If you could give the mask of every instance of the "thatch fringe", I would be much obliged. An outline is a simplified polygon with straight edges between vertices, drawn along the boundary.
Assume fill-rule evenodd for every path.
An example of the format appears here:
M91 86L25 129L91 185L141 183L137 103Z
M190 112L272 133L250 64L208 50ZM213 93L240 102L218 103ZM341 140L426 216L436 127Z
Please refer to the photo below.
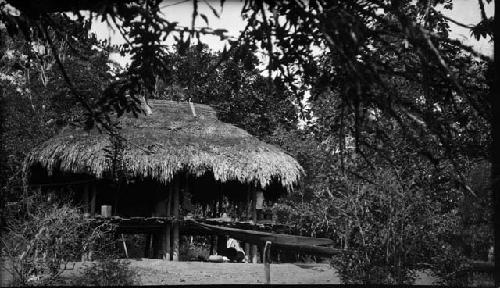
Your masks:
M197 176L212 171L216 180L223 182L234 180L244 183L252 183L263 188L276 181L290 191L303 174L303 170L296 160L276 147L262 142L241 129L218 120L213 109L205 105L196 104L197 118L191 114L189 104L157 100L150 103L153 113L147 116L142 115L137 119L125 116L121 121L122 128L121 135L127 140L123 158L128 176L151 177L162 182L169 182L178 171L186 171ZM110 168L103 149L110 144L107 135L93 131L87 132L80 129L65 128L59 135L44 143L28 155L26 165L40 164L50 172L56 170L75 173L87 173L101 179Z

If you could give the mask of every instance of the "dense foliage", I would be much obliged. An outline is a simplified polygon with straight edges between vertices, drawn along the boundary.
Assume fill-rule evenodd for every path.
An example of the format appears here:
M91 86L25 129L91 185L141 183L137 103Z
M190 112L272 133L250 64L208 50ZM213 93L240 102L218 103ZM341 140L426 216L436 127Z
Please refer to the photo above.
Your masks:
M85 111L80 102L71 95L62 75L61 70L57 68L54 53L44 42L25 43L20 35L10 38L4 29L0 29L0 36L3 40L0 45L2 55L0 69L0 75L2 124L2 156L6 158L2 165L2 199L2 206L7 201L17 201L22 194L22 164L27 153L32 149L54 135L67 125L84 125L86 120ZM59 21L64 22L67 29L74 29L75 36L80 39L78 48L82 51L78 53L62 42L56 42L59 48L56 52L63 63L69 67L66 72L70 77L80 80L74 85L89 102L94 104L100 99L102 91L112 77L114 65L108 61L108 53L100 47L101 43L92 34L88 34L89 27L82 28L67 18L63 17Z
M58 285L62 284L61 274L68 269L73 269L76 261L80 261L85 254L99 261L85 271L89 275L93 274L92 283L99 283L109 285L109 276L101 276L102 271L108 274L115 273L128 273L127 277L120 277L126 279L133 276L128 272L126 264L115 263L113 258L117 256L116 244L114 240L115 226L107 222L95 227L90 222L83 218L79 208L72 206L69 196L63 197L52 195L48 196L33 191L28 198L23 200L25 205L19 207L16 215L12 215L9 219L8 225L1 237L1 249L12 269L12 274L16 285ZM130 284L133 282L119 282L125 284ZM117 280L118 275L111 279Z
M275 208L280 222L291 225L290 233L314 237L327 237L335 240L340 248L356 251L334 259L332 263L338 268L345 282L378 283L412 283L416 270L429 269L447 283L460 283L459 275L454 275L471 260L485 260L487 252L492 243L491 209L472 210L472 207L489 206L488 180L485 176L489 168L487 161L488 124L464 105L460 111L461 117L444 113L447 103L441 103L440 117L463 120L464 130L454 136L456 156L461 160L454 163L435 150L428 153L406 135L406 127L395 121L388 120L374 109L364 111L370 117L362 125L362 144L371 150L356 149L354 132L346 127L355 122L342 105L341 93L325 90L318 84L311 97L308 124L299 129L297 113L290 122L276 121L272 119L285 119L280 109L260 109L252 105L257 97L269 107L289 107L292 112L296 102L287 87L277 85L278 81L266 81L260 85L251 85L262 76L238 77L243 73L248 73L244 65L239 66L240 71L231 70L231 77L215 77L225 72L226 66L219 67L212 77L204 75L197 67L208 67L214 57L197 47L187 49L189 57L178 56L174 63L177 72L171 85L165 85L160 96L183 100L190 98L213 105L225 121L236 123L259 137L282 147L298 160L306 170L305 178L299 190L300 194L282 200ZM485 86L487 67L484 62L461 56L465 68L462 72L472 93L485 96L487 90ZM393 88L418 104L423 92L415 81L393 79ZM270 94L262 88L268 83L272 83ZM234 84L240 89L236 91L225 88ZM231 114L226 113L221 107L230 107ZM457 168L463 178L456 177ZM332 67L318 63L318 67ZM401 65L397 60L393 65ZM254 113L260 117L253 118Z
M285 200L277 206L282 221L293 224L294 233L332 238L351 252L332 260L345 282L382 283L407 283L412 281L415 269L430 268L444 280L454 284L456 271L469 260L484 259L492 242L490 189L486 171L492 167L494 178L498 173L499 161L493 135L495 103L491 93L494 77L493 61L449 37L449 19L439 11L453 7L452 0L384 1L309 1L307 5L300 1L245 1L242 13L248 25L229 50L214 54L201 45L190 47L191 40L202 34L212 33L225 38L223 30L195 29L198 2L194 0L193 27L181 27L160 17L159 1L83 1L56 7L56 1L46 0L37 5L14 0L5 1L20 10L18 17L7 11L4 2L0 3L0 21L5 22L9 35L23 35L30 45L44 40L53 56L50 61L30 61L41 67L25 66L22 53L5 58L8 78L1 98L18 104L9 105L7 154L5 175L15 175L25 151L57 130L59 124L66 124L75 114L57 113L78 106L86 117L86 127L96 125L113 134L107 115L112 111L138 113L138 95L206 103L215 106L223 120L239 125L259 137L282 147L299 160L307 172L298 195ZM128 42L120 50L133 56L130 68L113 78L95 73L85 73L85 65L97 64L97 71L106 72L103 55L82 62L78 57L64 57L56 52L59 44L81 52L77 43L87 37L81 33L73 40L71 25L63 26L57 12L76 11L75 28L88 26L88 20L77 11L87 9L108 18ZM482 21L470 29L475 37L493 38L493 18L488 18L484 11L484 2L479 0ZM278 75L272 79L260 76L253 54L266 50L269 62L267 68ZM172 33L179 33L175 50L171 53L160 42ZM12 51L34 50L20 41ZM297 109L308 125L298 129ZM26 129L15 123L29 122L34 124ZM303 105L307 90L311 94L307 105ZM27 75L40 75L37 81ZM105 97L92 97L88 92Z
M271 134L278 126L295 127L297 122L297 110L290 98L290 93L281 87L279 83L261 75L257 67L258 61L256 57L251 51L247 51L248 55L236 57L234 53L228 56L228 59L213 69L214 65L220 58L222 54L210 51L206 45L200 44L181 49L177 46L168 56L168 62L174 67L171 79L167 82L159 80L153 96L155 98L183 101L189 100L196 103L202 103L210 105L217 111L219 120L235 124L256 136L262 138Z

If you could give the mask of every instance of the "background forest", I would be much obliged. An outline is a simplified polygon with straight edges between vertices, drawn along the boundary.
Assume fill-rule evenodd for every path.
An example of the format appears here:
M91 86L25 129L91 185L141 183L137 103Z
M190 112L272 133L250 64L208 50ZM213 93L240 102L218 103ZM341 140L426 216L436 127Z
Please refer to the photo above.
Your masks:
M281 147L298 160L305 170L305 176L296 193L280 201L275 207L280 221L293 227L293 233L306 236L331 238L342 248L353 252L332 258L331 262L346 283L413 283L416 270L428 269L447 284L460 283L459 271L475 260L487 261L489 248L494 245L490 181L491 161L491 89L494 82L493 62L448 38L449 22L433 6L452 5L452 1L400 1L399 6L393 3L380 15L363 15L362 4L337 3L340 23L331 23L318 16L321 24L301 25L302 21L316 24L312 11L321 7L312 5L306 14L295 1L270 5L265 10L263 3L248 1L246 13L249 24L233 48L215 53L202 43L192 44L195 34L181 35L177 44L153 53L146 44L136 45L142 38L133 33L142 28L119 13L114 17L123 17L124 32L129 32L132 43L117 47L99 40L90 31L91 20L73 19L62 13L42 14L50 16L50 25L44 29L28 21L33 28L26 33L22 25L0 25L0 76L2 120L2 226L26 212L21 204L27 195L22 179L22 164L28 152L67 125L100 126L107 134L106 113L140 112L132 99L143 94L150 99L168 99L208 104L215 108L221 121L235 124L264 141ZM263 77L256 51L271 50L267 69L280 71L277 77ZM109 53L118 52L134 54L131 65L124 69L109 60ZM472 31L478 37L491 37L490 19L486 19ZM288 13L288 24L294 27L295 37L276 19L265 13L272 9L276 15ZM309 53L312 44L324 48L318 53ZM274 39L265 38L272 29Z

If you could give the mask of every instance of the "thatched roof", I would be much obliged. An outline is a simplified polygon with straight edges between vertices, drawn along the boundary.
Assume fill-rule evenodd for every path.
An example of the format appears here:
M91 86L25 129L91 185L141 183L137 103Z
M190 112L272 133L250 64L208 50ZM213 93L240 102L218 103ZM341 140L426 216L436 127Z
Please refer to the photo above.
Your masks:
M242 129L218 120L215 111L207 105L195 104L196 118L192 113L189 103L160 100L150 100L152 115L141 115L137 118L130 116L123 116L120 120L122 129L121 134L126 140L126 146L123 157L127 173L132 176L151 177L162 182L169 182L176 172L183 171L199 176L211 171L216 179L222 182L234 180L244 183L252 183L263 188L276 181L289 191L304 171L296 160L278 148L260 141ZM49 172L58 170L66 172L90 174L101 179L110 169L110 162L106 160L104 148L110 145L109 137L106 133L100 134L97 130L85 131L80 128L65 127L59 135L47 141L31 152L26 161L27 167L38 163Z

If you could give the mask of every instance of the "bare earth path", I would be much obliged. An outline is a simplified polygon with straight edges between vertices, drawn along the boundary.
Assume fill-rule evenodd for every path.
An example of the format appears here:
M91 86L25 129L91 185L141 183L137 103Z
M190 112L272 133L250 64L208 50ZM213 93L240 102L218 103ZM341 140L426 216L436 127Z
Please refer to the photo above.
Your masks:
M141 284L145 285L162 284L251 284L264 283L264 264L228 263L181 262L166 262L159 260L148 260L146 261L136 261L132 265L136 267L141 277ZM294 264L271 264L271 283L280 284L294 284L299 283L320 284L341 283L334 269L330 268L328 264L323 264L305 265L299 264L302 268Z
M137 272L140 280L137 284L142 285L210 284L264 284L264 264L232 263L183 262L173 262L156 259L137 259L135 260L130 260L131 268ZM327 264L295 264L288 263L284 264L271 264L271 284L326 284L341 283L336 271ZM72 278L82 272L85 264L81 263L76 263L75 269L63 272L64 279Z
M264 283L264 269L263 264L231 263L184 262L172 262L154 259L139 259L135 260L130 260L131 268L138 272L140 279L139 285L168 285L191 284L260 284ZM282 264L271 264L271 284L340 284L341 282L337 272L331 268L329 264L320 264L284 263ZM75 269L64 272L65 276L71 278L75 275L81 273L82 263L77 263ZM433 283L424 277L424 279L420 279L414 284L428 285Z

